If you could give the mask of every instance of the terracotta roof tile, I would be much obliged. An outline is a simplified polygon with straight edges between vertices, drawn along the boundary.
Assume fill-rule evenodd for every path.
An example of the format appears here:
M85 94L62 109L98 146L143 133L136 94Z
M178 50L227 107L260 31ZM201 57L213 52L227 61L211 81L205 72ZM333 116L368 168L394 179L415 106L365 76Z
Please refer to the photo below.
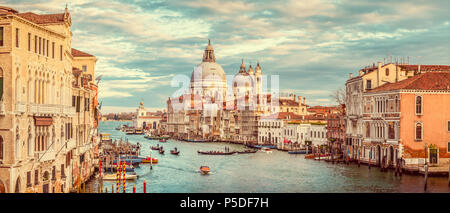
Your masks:
M76 49L74 48L72 48L71 51L72 56L77 57L93 57L93 55L87 53Z
M450 66L448 65L420 65L420 69L422 71L450 71ZM418 67L419 65L399 65L399 66L402 70L411 71L418 71Z
M450 90L450 72L425 72L399 82L395 83L387 83L381 86L371 90L369 92L389 91L402 89L423 90Z
M25 12L27 13L22 13L16 14L21 17L37 24L43 24L60 23L65 21L64 17L64 13L56 14L45 14L41 15L30 12Z

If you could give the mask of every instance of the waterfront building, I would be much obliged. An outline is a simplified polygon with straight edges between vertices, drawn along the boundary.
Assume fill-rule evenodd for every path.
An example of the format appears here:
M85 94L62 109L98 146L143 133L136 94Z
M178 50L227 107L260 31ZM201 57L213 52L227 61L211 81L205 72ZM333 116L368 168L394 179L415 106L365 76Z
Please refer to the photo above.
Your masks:
M362 146L364 136L363 125L363 93L387 83L391 83L398 82L413 76L417 71L417 67L420 71L421 66L414 65L402 64L401 65L390 63L384 65L380 62L378 62L378 66L373 65L369 67L362 68L359 72L359 76L355 77L351 74L349 80L346 81L346 104L346 114L345 118L346 122L346 138L344 145L351 158L356 160L358 151ZM422 65L422 70L426 70L429 68L425 65Z
M326 118L327 122L326 128L327 132L327 137L330 145L337 153L341 153L342 151L342 146L345 140L346 123L345 120L345 104L341 104L339 108L338 112L329 114Z
M277 147L282 148L283 144L281 143L284 141L283 132L288 122L294 120L301 120L302 116L295 114L292 112L279 112L281 113L276 113L269 115L261 115L261 116L258 122L258 144L266 144L277 145Z
M133 117L132 122L133 127L137 128L138 129L143 129L150 130L155 133L160 129L161 121L163 118L163 112L161 111L153 112L149 112L145 109L144 105L145 104L141 101L138 108L136 110L136 115Z
M95 141L95 137L92 133L96 122L92 107L96 106L92 101L97 91L95 85L86 81L87 77L73 64L77 56L72 54L71 42L72 38L71 25L71 17L67 7L63 13L39 15L31 12L21 13L11 8L0 6L0 13L0 188L0 192L69 192L76 183L76 176L87 171L92 171L92 149L81 147L91 141ZM88 98L83 113L79 112L81 101L77 102L73 97L81 97ZM86 161L84 169L77 164L84 153ZM92 68L91 73L93 78L94 71Z
M447 169L450 156L450 108L445 106L450 106L450 70L450 66L446 67L442 66L439 68L433 67L441 70L440 72L428 71L423 70L412 77L396 83L388 83L364 93L363 117L364 141L362 148L363 156L364 160L368 160L368 152L372 151L372 162L380 162L384 159L388 165L396 165L396 160L400 158L404 159L406 165L423 165L425 161L433 165L444 165Z

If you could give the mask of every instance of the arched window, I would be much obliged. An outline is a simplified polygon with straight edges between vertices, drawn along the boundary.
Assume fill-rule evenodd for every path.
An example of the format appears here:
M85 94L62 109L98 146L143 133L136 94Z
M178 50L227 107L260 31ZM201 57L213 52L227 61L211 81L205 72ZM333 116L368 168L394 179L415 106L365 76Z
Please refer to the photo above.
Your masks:
M385 71L385 75L388 76L389 76L389 68L386 68Z
M15 158L16 160L20 159L20 138L19 129L17 126L16 131L16 135L15 150Z
M416 114L421 115L422 113L422 98L421 96L417 96L416 99Z
M3 144L3 139L1 135L0 137L0 161L3 160L3 149L4 145Z
M423 132L422 124L420 123L416 123L415 132L415 139L418 140L422 140Z
M370 138L370 123L368 122L366 122L366 137Z
M2 101L3 89L3 71L1 67L0 69L0 101Z

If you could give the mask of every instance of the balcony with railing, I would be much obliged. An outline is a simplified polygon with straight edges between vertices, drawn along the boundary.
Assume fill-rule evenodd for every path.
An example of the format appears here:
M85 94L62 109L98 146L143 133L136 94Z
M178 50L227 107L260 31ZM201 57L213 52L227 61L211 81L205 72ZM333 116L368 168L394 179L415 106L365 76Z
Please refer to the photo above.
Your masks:
M15 106L15 112L18 113L25 113L26 109L26 104L22 103L16 103Z
M35 153L35 159L36 159L41 163L47 161L55 160L56 155L56 151L51 149L49 150L38 152Z
M28 109L31 114L39 115L40 114L47 114L51 115L60 114L64 114L70 116L74 116L75 114L75 108L71 106L67 106L56 104L30 104L29 106L28 104ZM17 106L16 109L17 111Z

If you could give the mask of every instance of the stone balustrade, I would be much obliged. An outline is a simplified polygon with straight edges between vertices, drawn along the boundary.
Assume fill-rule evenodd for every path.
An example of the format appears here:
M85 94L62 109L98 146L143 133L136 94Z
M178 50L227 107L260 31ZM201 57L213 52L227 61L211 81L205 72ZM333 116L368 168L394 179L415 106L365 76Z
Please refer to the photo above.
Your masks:
M16 113L25 113L26 109L26 104L22 103L18 103L15 105L15 109Z
M55 104L31 104L27 107L29 108L29 113L34 114L46 114L53 115L62 114L70 116L74 116L75 114L75 109L74 107L61 105Z

